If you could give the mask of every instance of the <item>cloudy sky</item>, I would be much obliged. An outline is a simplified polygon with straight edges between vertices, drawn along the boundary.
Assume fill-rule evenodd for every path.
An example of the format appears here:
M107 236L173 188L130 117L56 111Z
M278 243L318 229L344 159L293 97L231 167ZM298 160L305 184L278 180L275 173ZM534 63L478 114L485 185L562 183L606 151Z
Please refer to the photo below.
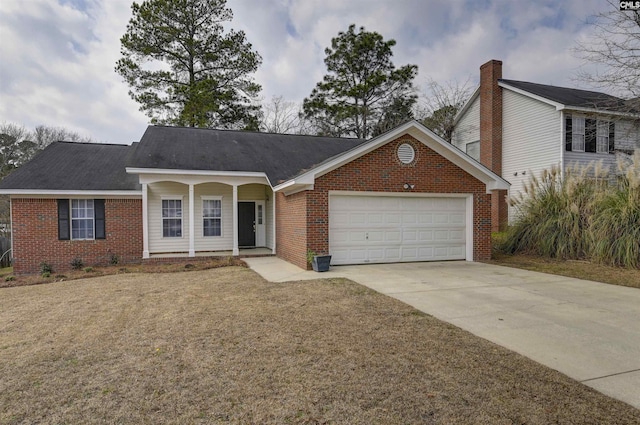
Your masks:
M248 39L264 60L255 78L263 87L262 97L282 96L289 101L301 102L325 73L324 50L339 31L346 30L351 23L382 34L385 39L395 38L394 63L398 66L410 63L419 65L417 86L425 86L428 77L442 83L454 80L476 84L480 65L490 59L502 59L504 78L572 87L581 87L574 77L582 62L570 53L577 40L584 40L593 29L586 23L590 16L611 6L604 0L531 0L526 2L509 0L228 0L227 4L234 12L232 27L246 32ZM113 69L119 55L119 41L131 16L131 0L0 0L0 122L12 122L32 128L40 124L65 127L102 142L129 143L140 139L149 121L127 94L128 87Z

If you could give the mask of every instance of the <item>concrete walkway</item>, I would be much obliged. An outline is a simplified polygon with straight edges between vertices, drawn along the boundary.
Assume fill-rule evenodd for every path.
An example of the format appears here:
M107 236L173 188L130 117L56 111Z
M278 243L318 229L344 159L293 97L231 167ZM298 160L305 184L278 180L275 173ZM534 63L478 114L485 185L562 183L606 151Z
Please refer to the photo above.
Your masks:
M469 262L444 262L349 266L334 266L329 272L321 273L306 271L275 257L245 258L251 268L268 280L276 282L335 277L344 277L406 303L422 311L528 357L542 364L557 370L601 392L640 409L640 290L512 268Z

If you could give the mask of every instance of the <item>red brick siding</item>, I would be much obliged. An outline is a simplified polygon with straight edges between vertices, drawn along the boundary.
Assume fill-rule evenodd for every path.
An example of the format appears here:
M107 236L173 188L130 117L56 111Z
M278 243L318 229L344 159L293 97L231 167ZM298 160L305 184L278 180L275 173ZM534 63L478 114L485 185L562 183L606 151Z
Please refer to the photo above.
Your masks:
M492 60L480 66L480 162L498 175L502 177L502 129L503 125L502 112L502 90L498 84L498 79L502 78L502 61ZM492 199L492 231L504 230L508 220L508 210L506 200L506 190L499 193L494 193Z
M281 193L277 193L276 229L276 255L304 269L308 268L306 256L308 243L307 238L307 192L301 192L289 196L285 196Z
M302 196L306 199L306 210L300 205L295 213L306 213L307 236L305 247L301 246L303 240L296 240L295 247L287 238L291 230L281 232L281 214L292 214L290 197L279 195L277 207L278 255L301 267L300 260L293 261L281 254L284 250L293 254L302 253L309 249L317 253L328 252L329 247L328 234L328 199L330 190L384 192L433 193L450 193L473 194L474 221L473 226L474 241L473 256L474 260L485 260L491 257L491 195L486 194L485 185L449 161L410 136L405 135L315 180L314 190L296 194L296 204ZM396 152L398 145L408 140L416 149L416 159L412 164L404 165L397 160ZM403 188L404 183L415 184L414 190L407 190Z
M13 250L13 259L14 273L19 274L39 273L41 261L51 264L55 272L69 270L73 259L80 258L86 266L109 264L112 254L117 255L122 263L140 262L143 248L142 237L142 204L140 199L105 199L105 220L106 240L58 240L57 199L28 199L16 198L11 201L12 212Z

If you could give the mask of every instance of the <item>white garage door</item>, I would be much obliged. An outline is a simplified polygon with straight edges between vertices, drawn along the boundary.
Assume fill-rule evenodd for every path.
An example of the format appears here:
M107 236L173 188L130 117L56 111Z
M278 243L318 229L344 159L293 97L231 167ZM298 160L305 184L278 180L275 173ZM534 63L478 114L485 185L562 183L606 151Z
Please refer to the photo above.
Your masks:
M332 255L332 265L422 261L457 260L466 259L466 199L447 197L411 197L331 195L329 201L329 248Z

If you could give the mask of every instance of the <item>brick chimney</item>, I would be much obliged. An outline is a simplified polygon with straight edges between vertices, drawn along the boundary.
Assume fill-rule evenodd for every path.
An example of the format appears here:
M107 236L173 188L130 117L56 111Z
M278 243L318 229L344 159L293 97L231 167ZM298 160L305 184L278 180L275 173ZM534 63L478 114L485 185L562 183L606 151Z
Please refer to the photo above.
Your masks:
M502 90L498 85L498 79L502 79L502 61L496 60L491 60L480 66L480 162L501 177L502 174ZM506 201L507 190L492 191L492 232L505 230L508 220L508 209Z

